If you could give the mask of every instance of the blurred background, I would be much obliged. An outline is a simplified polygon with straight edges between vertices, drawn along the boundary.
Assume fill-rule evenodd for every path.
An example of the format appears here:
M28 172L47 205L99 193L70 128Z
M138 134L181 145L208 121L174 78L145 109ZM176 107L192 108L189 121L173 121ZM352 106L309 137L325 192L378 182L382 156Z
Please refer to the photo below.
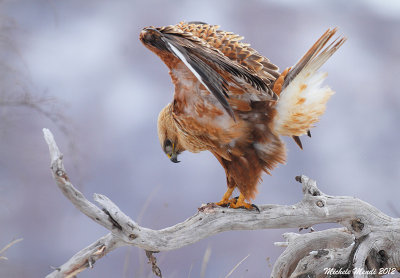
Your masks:
M294 64L327 28L339 26L339 33L348 37L348 41L321 69L330 73L325 82L337 92L328 103L328 109L310 138L303 138L304 151L299 150L293 141L285 138L289 151L287 164L279 166L270 177L265 174L255 204L294 204L302 199L301 186L293 179L296 175L305 174L316 180L321 190L330 195L356 196L391 216L399 217L400 175L400 150L399 146L400 94L398 87L400 72L400 2L372 0L304 1L246 1L234 0L212 1L77 1L18 1L0 1L0 249L15 238L25 238L5 252L9 261L0 260L0 277L43 277L53 270L49 267L62 265L74 254L108 232L75 209L56 186L49 169L49 153L41 131L45 127L51 129L64 156L65 165L71 181L91 200L93 193L105 194L125 212L145 227L159 229L173 225L193 215L202 204L220 199L226 188L224 171L215 158L208 152L197 154L183 153L180 164L171 163L160 148L157 136L156 122L159 111L172 100L173 88L167 69L161 60L141 45L138 36L143 27L175 24L181 21L204 21L245 36L245 40L282 69ZM285 250L272 244L283 240L282 233L297 229L256 231L236 231L219 234L178 250L156 254L159 265L165 277L201 277L203 256L208 248L209 259L204 271L204 277L224 277L243 258L251 254L230 277L268 277L275 259ZM152 277L143 250L125 247L118 249L96 263L94 269L84 271L79 277ZM316 231L329 226L315 226Z

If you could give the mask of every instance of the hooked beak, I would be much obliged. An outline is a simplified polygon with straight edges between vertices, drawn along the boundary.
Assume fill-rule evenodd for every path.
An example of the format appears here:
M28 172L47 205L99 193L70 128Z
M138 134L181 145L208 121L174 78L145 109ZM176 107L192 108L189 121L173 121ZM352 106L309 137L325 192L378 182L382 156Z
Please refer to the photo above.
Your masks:
M178 154L174 152L170 157L169 157L171 162L177 163L181 162L177 159Z
M180 152L175 150L175 144L169 140L164 143L165 147L164 146L164 151L169 159L172 161L170 162L178 163L180 162L177 158Z

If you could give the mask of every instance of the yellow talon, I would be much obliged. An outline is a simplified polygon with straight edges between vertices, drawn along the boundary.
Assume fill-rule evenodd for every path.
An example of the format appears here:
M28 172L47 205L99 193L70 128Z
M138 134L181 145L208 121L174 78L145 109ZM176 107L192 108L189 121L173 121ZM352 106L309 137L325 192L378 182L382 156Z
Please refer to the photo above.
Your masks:
M251 210L255 208L252 205L252 204L245 202L245 198L243 194L240 194L238 199L237 199L236 203L232 202L230 203L230 207L233 208L239 208L243 207L249 210Z
M230 188L228 187L227 191L226 191L221 200L222 201L217 202L216 205L221 206L228 206L228 204L230 208L245 208L249 210L251 210L255 209L258 211L260 210L255 206L249 203L245 202L245 198L243 194L240 194L238 198L231 198L231 196L235 188L235 187Z
M225 206L231 203L232 203L232 199L230 199L231 196L234 190L234 187L228 187L227 191L226 191L221 200L222 201L217 202L216 205L221 206Z

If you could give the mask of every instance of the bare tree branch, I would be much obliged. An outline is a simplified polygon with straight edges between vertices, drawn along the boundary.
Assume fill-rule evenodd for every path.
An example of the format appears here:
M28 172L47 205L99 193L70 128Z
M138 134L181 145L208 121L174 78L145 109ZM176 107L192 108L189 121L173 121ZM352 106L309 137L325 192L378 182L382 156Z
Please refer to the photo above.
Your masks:
M116 248L122 246L120 240L110 233L105 236L99 239L95 242L87 247L83 249L76 254L64 264L61 266L53 269L56 270L46 277L75 277L79 273L88 268L92 268L95 262L102 257Z
M4 247L0 250L0 260L8 260L8 258L4 256L2 256L5 252L7 250L12 246L17 243L23 240L22 238L18 238L20 239L16 239L11 242Z
M236 264L233 268L225 277L226 278L230 277L232 274L240 265L241 264L251 255L249 253L247 256L243 258L240 262Z
M68 262L52 273L47 277L70 277L93 265L95 261L119 246L132 245L151 252L157 252L177 249L218 233L233 230L247 230L289 228L303 228L322 223L340 223L345 228L328 230L301 235L295 234L285 234L287 248L276 262L271 277L301 277L300 271L319 277L324 269L310 262L329 253L332 258L326 265L335 267L347 261L352 263L345 266L368 270L370 266L391 268L400 267L400 219L387 216L369 204L356 198L343 196L330 196L321 192L314 181L305 176L296 177L302 183L303 199L298 203L290 206L280 205L259 205L260 212L237 209L223 208L210 203L199 208L197 213L183 222L161 230L154 230L142 227L121 211L110 199L103 195L95 194L94 199L102 208L98 207L89 201L71 183L65 171L62 161L62 156L50 131L44 128L44 136L49 147L53 177L63 193L80 211L99 224L112 232L75 255Z
M276 261L272 273L272 277L289 277L291 273L305 274L309 270L315 270L316 266L321 266L321 262L310 268L310 262L299 262L299 259L309 257L307 256L312 256L311 262L316 262L317 256L322 257L324 250L346 248L354 244L354 235L349 232L346 228L338 228L336 229L331 229L318 232L314 232L306 234L286 233L282 236L287 240L286 244L287 248ZM337 263L336 257L331 260L326 260L324 267L333 267L329 262ZM311 254L311 252L318 252L315 254ZM301 266L300 270L295 268ZM280 243L278 244L282 246L284 244ZM325 254L328 255L329 252Z

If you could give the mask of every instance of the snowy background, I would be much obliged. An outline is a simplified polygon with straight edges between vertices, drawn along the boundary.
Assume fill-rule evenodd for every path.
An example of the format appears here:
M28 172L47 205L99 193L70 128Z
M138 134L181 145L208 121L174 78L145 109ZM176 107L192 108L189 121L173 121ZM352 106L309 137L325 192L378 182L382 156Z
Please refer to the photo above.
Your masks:
M105 229L78 212L55 185L50 173L48 150L42 135L42 127L52 130L65 158L64 162L71 180L90 200L93 193L106 194L126 213L146 227L158 229L176 224L193 215L202 203L218 201L226 190L224 170L210 153L193 154L183 153L180 164L171 163L160 148L157 136L156 122L159 111L172 99L173 87L165 65L138 41L140 30L147 25L160 26L186 21L204 21L245 36L245 40L282 69L294 64L327 28L336 26L349 39L321 70L329 72L326 83L336 91L319 125L312 132L313 138L303 138L304 151L299 150L292 140L286 140L289 151L287 164L279 166L270 177L265 175L255 203L294 204L302 198L301 186L293 180L297 174L305 174L317 180L320 189L327 194L356 196L392 216L398 216L400 189L400 150L399 146L400 94L397 83L400 77L400 1L364 1L297 1L293 0L277 1L95 1L53 1L49 0L21 1L0 1L1 32L0 59L0 93L11 98L28 92L34 98L50 100L41 104L58 116L56 122L34 109L24 106L0 105L0 248L15 238L24 237L22 241L6 252L9 261L0 261L0 277L42 277L51 272L50 266L59 266L81 249L107 233ZM274 261L284 249L274 246L273 242L282 241L281 233L297 230L238 231L219 234L178 250L157 254L159 265L165 277L199 277L205 249L210 248L211 255L204 277L224 277L241 259L250 254L231 277L267 277ZM94 269L83 272L79 277L152 277L143 251L136 248L120 248L96 263Z

